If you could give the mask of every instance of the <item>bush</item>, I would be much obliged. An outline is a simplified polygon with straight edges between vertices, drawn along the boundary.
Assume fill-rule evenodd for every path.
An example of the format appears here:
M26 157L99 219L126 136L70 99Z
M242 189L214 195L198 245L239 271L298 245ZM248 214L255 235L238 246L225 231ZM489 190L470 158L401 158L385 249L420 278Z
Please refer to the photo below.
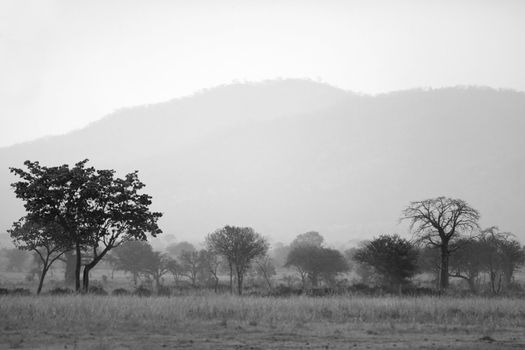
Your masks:
M171 296L171 291L169 287L163 286L159 286L158 290L157 291L157 295L160 296Z
M16 288L11 291L12 296L13 295L26 296L31 295L31 293L29 289L21 288Z
M152 295L152 291L143 286L139 286L133 293L133 295L143 297L149 297Z
M5 288L0 288L0 296L3 295L7 295L9 294L9 290Z
M69 288L64 288L58 287L53 289L48 292L49 295L66 295L73 294L74 292L73 290Z
M113 290L112 293L113 296L126 296L132 294L129 291L123 288L120 288Z
M294 288L286 285L280 284L279 285L278 285L272 290L271 295L277 297L287 297L300 295L302 294L302 290L298 288Z
M108 295L107 291L105 291L102 287L98 286L93 286L88 288L88 294L101 295L105 296Z

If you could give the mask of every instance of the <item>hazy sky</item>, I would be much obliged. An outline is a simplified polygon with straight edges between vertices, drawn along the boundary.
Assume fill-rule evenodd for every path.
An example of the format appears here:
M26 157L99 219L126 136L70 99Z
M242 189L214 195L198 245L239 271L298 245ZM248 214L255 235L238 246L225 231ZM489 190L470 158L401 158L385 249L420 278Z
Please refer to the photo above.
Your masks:
M453 85L482 85L525 90L525 1L484 0L394 1L326 1L289 0L269 1L242 0L236 1L171 1L93 0L87 1L59 0L0 0L0 147L50 134L62 133L85 125L120 107L157 102L188 94L200 89L234 81L295 77L318 79L342 88L367 93L376 93L416 87L437 87Z

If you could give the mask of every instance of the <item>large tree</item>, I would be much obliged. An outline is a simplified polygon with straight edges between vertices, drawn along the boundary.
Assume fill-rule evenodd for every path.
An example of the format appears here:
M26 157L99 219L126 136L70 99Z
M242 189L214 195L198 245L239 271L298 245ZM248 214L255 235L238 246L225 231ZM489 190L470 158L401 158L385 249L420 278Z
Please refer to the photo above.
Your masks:
M358 249L354 256L355 260L371 267L378 276L382 284L387 286L393 291L397 289L400 293L402 285L406 284L408 279L414 275L417 269L417 258L418 252L411 242L396 235L382 235L364 244L364 246Z
M147 232L154 236L161 232L157 225L157 221L162 214L150 211L151 196L139 192L145 186L138 178L137 172L130 173L123 178L116 178L114 170L99 170L86 166L87 159L72 166L64 165L52 167L41 166L38 162L25 161L26 170L12 167L10 171L22 179L12 184L17 197L22 199L27 213L25 220L31 222L37 222L42 225L59 224L64 235L74 248L76 257L75 280L76 291L80 290L80 277L82 258L87 258L83 275L83 287L87 292L89 285L89 272L108 252L126 240L147 240Z
M242 295L243 281L244 277L252 261L258 257L266 255L270 244L259 234L249 227L244 227L226 226L208 235L206 240L209 250L213 251L224 256L228 264L230 271L230 289L233 293L233 269L235 269L237 281L238 294Z
M452 251L450 243L457 239L463 234L478 229L478 221L480 216L478 211L469 206L464 200L444 197L440 197L421 201L414 201L403 211L401 219L410 221L410 228L419 241L425 244L439 247L441 255L440 278L440 289L446 289L449 285L449 257Z

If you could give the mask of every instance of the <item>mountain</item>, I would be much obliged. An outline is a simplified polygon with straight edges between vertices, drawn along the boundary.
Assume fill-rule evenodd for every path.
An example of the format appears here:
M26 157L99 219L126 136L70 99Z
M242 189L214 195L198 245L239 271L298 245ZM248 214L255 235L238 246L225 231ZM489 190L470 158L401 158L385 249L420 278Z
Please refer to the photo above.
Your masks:
M21 166L25 159L38 160L47 165L71 163L88 157L96 167L117 169L120 173L138 170L148 192L153 195L155 209L166 213L160 224L166 234L173 234L179 240L201 241L207 233L226 224L248 225L275 240L288 241L298 234L311 230L319 230L329 241L342 243L385 233L406 233L406 226L398 223L400 212L411 201L442 195L465 199L482 213L482 226L499 225L502 230L511 231L525 240L525 223L521 220L523 208L521 201L525 194L525 140L522 136L525 126L525 94L513 91L466 87L404 91L374 96L358 95L323 84L304 80L277 80L260 83L227 85L203 91L191 96L153 105L122 109L79 131L0 149L0 209L0 227L2 231L23 214L21 203L15 199L9 184L15 180L6 169L10 166Z

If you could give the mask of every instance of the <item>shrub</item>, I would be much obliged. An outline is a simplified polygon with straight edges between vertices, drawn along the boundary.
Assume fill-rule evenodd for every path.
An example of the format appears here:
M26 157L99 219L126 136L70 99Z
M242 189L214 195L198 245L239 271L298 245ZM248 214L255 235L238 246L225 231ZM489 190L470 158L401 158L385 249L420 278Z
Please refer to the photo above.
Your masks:
M11 294L16 295L22 296L26 296L31 295L31 293L29 289L21 288L16 288L11 291Z
M160 296L171 296L171 289L169 287L165 286L159 286L158 290L157 291L157 295Z
M133 293L133 295L143 297L149 297L152 295L152 291L143 286L139 286Z
M5 288L0 288L0 296L3 295L7 295L9 294L9 290Z
M112 293L113 296L126 296L132 294L129 291L123 288L120 288L113 290Z
M74 293L73 289L67 288L56 287L48 292L49 295L68 295Z
M102 287L98 286L91 286L90 288L89 286L88 294L101 295L108 295L107 291L105 291Z

